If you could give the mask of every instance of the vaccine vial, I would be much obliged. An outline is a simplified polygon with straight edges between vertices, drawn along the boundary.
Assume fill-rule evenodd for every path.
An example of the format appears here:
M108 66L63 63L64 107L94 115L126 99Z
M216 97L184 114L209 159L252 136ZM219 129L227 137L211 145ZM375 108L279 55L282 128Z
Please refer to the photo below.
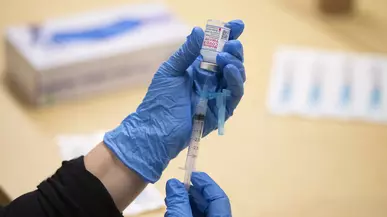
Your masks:
M202 54L203 60L200 65L200 68L206 70L213 72L217 72L218 68L216 64L216 57L218 53L223 51L224 44L229 40L230 32L230 28L225 27L226 23L217 20L213 20L209 19L207 23L205 31L204 39L200 53Z

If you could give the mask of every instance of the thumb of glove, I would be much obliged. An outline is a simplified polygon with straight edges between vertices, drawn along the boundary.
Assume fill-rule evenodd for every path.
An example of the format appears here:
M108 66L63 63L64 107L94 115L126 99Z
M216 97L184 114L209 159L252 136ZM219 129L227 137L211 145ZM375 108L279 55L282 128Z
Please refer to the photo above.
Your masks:
M176 76L184 74L186 69L191 65L200 54L200 50L203 42L204 37L204 33L202 29L199 27L195 27L187 38L185 43L172 55L166 63L172 70L173 75L177 75Z
M192 213L190 204L189 199L188 193L182 183L176 179L172 179L167 182L166 187L166 196L165 201L167 208L167 210L165 214L166 217L173 217L177 216L182 217L192 217Z

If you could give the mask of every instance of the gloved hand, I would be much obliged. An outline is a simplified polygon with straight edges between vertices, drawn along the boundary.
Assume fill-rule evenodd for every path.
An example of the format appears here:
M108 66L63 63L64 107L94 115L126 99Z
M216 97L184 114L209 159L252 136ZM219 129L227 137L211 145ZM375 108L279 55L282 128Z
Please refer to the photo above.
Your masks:
M111 151L128 167L133 170L149 182L153 183L158 180L171 159L175 158L179 152L188 146L189 139L191 132L194 110L199 98L198 94L203 87L205 81L210 81L209 91L213 91L221 89L228 89L231 93L226 102L226 119L232 115L244 92L245 70L243 64L243 48L241 43L235 39L239 37L244 28L243 22L239 20L228 22L227 26L231 29L230 41L225 44L224 52L218 54L217 61L220 71L216 74L200 69L199 65L201 61L200 51L204 36L203 30L199 27L194 28L184 44L167 61L163 63L154 76L153 80L143 101L134 113L125 118L117 128L105 134L104 142ZM217 128L217 113L216 100L208 100L208 110L206 116L203 136Z
M191 181L193 185L190 189L188 194L185 188L183 183L182 183L176 179L172 179L167 182L166 189L166 197L165 201L167 208L166 217L176 216L183 217L225 217L232 216L230 203L228 198L224 191L205 173L201 173L193 172Z

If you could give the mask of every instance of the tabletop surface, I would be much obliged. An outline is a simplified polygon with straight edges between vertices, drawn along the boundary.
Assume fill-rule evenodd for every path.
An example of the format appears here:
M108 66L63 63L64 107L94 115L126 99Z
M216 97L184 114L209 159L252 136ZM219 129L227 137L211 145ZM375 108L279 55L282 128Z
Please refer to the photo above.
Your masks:
M236 18L243 19L246 24L245 32L240 39L244 45L247 78L245 95L235 114L227 124L225 137L218 137L215 133L202 140L198 168L209 173L230 196L234 216L298 217L323 216L336 217L387 216L387 127L359 122L340 122L332 120L308 120L290 117L278 117L270 115L265 108L266 95L273 54L278 46L285 44L309 46L320 48L351 51L387 52L387 16L384 10L387 6L384 0L360 0L358 14L352 17L327 17L319 15L306 0L247 0L233 1L229 0L193 1L167 0L167 4L190 25L204 26L207 19L212 18L226 21ZM146 87L119 91L80 101L69 102L39 109L34 109L20 103L2 83L0 89L0 184L12 198L34 189L37 184L55 171L60 165L58 149L53 139L57 134L86 133L115 127L126 115L135 110L145 93ZM40 21L48 18L68 15L88 10L127 4L128 0L51 0L10 1L0 0L0 28L10 25ZM178 168L184 164L185 152L172 161L156 186L164 194L165 181L173 177L183 179L183 172ZM0 43L0 72L4 74L4 43ZM144 216L163 216L163 210L143 215Z

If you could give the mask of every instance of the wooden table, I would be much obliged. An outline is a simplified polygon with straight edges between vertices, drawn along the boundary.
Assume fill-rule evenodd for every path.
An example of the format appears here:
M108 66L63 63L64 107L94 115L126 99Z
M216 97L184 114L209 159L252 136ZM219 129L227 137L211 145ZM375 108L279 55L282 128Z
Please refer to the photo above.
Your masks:
M224 189L230 197L234 216L297 217L325 216L334 217L387 216L387 127L356 122L340 122L332 120L309 120L269 116L265 107L266 94L273 53L280 44L291 44L352 51L387 52L387 19L385 11L387 4L382 0L365 0L360 2L360 13L354 17L329 18L321 16L311 9L306 0L247 0L233 1L229 0L195 1L168 0L168 4L189 24L204 26L207 17L226 21L235 18L244 19L247 28L241 39L245 47L246 66L248 77L244 99L226 127L226 135L222 138L215 134L203 139L198 168L209 173ZM145 93L146 88L130 89L104 95L81 101L71 102L40 109L33 109L20 104L2 84L0 90L0 183L12 198L34 189L37 184L55 171L60 165L58 149L52 138L56 135L64 133L88 133L96 130L113 128L129 113L135 110ZM0 0L0 27L66 15L87 10L125 4L128 0L54 0L50 1L40 0ZM163 192L166 180L172 177L183 178L183 172L177 168L184 164L185 152L172 162L156 186ZM0 54L0 70L4 71L4 53ZM143 216L162 216L164 211L158 211Z

